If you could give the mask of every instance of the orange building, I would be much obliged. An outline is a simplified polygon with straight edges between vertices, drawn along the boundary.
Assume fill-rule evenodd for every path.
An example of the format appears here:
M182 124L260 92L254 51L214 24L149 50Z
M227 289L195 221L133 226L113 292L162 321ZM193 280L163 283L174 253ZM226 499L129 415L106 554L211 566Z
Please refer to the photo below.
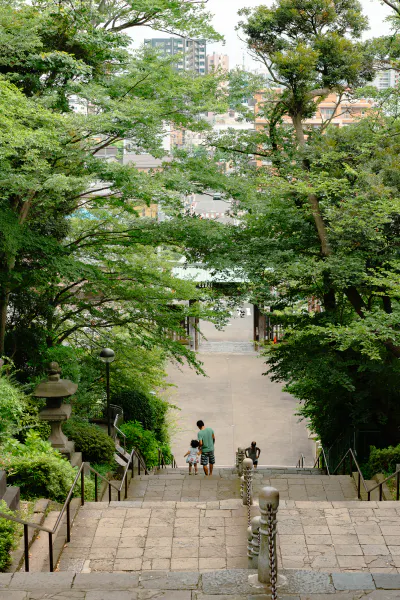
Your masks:
M332 118L331 123L332 125L340 127L346 126L352 123L357 119L363 117L375 105L372 99L359 99L355 100L343 98L340 103L336 94L331 94L320 102L313 117L303 120L305 128L310 127L321 127L323 123ZM255 106L256 128L266 123L265 117L258 116L265 102L271 99L271 92L275 92L279 94L280 90L276 88L265 91L261 91L255 94ZM289 123L291 122L289 117L285 116L283 120Z

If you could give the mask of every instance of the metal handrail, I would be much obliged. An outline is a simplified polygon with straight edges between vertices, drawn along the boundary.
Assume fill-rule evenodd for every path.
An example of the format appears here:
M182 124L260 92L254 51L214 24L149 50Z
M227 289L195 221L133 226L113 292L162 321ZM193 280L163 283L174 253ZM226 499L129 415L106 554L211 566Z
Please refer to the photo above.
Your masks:
M162 451L161 448L158 448L158 468L166 468L167 464L166 462ZM177 464L175 459L173 455L171 455L172 457L171 467L173 468L177 468Z
M135 451L138 461L138 475L140 475L140 467L141 465L145 472L145 476L149 474L149 472L145 463L145 461L140 451L136 450Z
M324 448L322 447L320 448L320 452L318 455L313 468L321 468L320 466L320 464L321 454L323 458L325 466L323 467L327 472L328 477L330 474L329 467Z
M379 488L379 501L382 501L383 497L383 485L388 481L396 477L396 501L399 501L400 497L400 469L399 469L371 488L369 488L365 481L354 452L352 448L349 448L332 473L336 475L341 466L343 466L342 471L344 475L346 468L346 460L349 455L350 473L352 476L353 468L353 463L356 468L358 474L357 491L358 499L361 499L361 482L367 495L367 500L370 501L372 492ZM320 452L314 465L314 469L318 463L319 466L320 456L323 455L325 462L327 473L329 476L329 468L324 449L321 447Z
M358 499L361 499L361 481L364 488L368 495L368 501L370 498L369 491L354 453L350 447L339 463L333 472L335 475L342 464L343 466L343 474L345 474L345 469L346 467L345 462L348 455L350 458L350 472L352 475L353 469L353 462L356 467L358 474L358 480L357 487Z
M296 465L296 468L304 468L305 462L305 457L303 453L301 453L300 457Z
M36 530L47 532L49 536L49 562L50 572L54 572L53 541L53 536L56 532L66 511L67 519L67 537L66 541L70 543L71 535L70 504L72 499L72 495L80 477L81 479L81 505L85 505L85 500L84 496L85 490L85 467L95 474L95 502L98 502L98 491L97 489L98 477L106 482L108 486L109 496L110 503L112 498L111 487L117 491L119 502L121 499L121 490L125 485L125 498L127 497L128 491L128 484L127 473L131 465L132 477L134 476L134 455L138 460L138 474L140 474L140 463L144 461L137 449L133 449L127 462L121 482L119 487L114 484L90 466L90 464L83 462L78 471L54 526L52 529L46 527L37 523L32 523L2 512L0 512L0 518L13 521L23 525L24 529L24 552L25 572L29 572L29 550L28 527L32 527ZM145 473L148 474L147 469L144 464Z
M126 451L126 435L118 428L117 423L119 416L120 415L116 415L116 418L115 416L113 427L116 432L118 432L118 434L122 436L123 440L123 445L125 453Z
M386 479L379 483L375 486L368 490L368 500L370 500L370 496L373 491L378 488L379 488L379 501L382 501L383 491L383 484L390 480L396 476L396 500L397 502L400 498L400 469L391 474Z

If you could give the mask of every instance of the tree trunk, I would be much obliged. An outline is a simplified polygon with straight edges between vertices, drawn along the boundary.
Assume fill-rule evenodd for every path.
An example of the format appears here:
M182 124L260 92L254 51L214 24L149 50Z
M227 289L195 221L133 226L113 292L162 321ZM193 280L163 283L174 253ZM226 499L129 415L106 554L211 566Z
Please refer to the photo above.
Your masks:
M321 252L323 256L329 256L331 253L331 249L329 244L327 230L320 211L319 202L317 196L314 194L308 194L308 201L312 211L312 213L317 231L321 246ZM306 140L304 134L301 115L299 114L291 117L296 134L296 136L299 146L304 149L306 145ZM307 171L307 165L304 160L304 167Z

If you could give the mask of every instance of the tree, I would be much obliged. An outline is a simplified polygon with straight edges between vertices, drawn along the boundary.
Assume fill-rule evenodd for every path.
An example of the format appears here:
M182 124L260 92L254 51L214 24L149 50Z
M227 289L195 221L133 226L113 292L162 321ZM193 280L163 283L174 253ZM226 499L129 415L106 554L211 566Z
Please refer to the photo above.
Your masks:
M179 234L185 236L188 255L200 258L211 267L241 269L255 304L271 307L271 318L285 325L285 343L265 348L269 372L301 401L300 413L307 418L324 443L329 444L342 432L344 426L379 425L382 429L387 443L397 443L400 420L398 391L400 344L398 221L399 206L398 121L398 89L382 98L379 105L366 117L350 127L339 129L332 127L329 120L318 129L308 129L303 121L314 114L320 101L330 93L336 93L337 100L357 98L357 86L368 83L373 74L373 45L360 43L357 39L367 24L358 2L282 0L271 6L241 12L248 20L241 24L250 48L270 70L271 88L264 91L264 103L258 115L265 118L265 126L250 132L230 133L208 141L214 146L215 154L203 172L213 176L214 187L235 199L235 210L240 217L240 225L222 228L215 224L207 224L207 246L193 234L197 224L189 221ZM308 312L308 301L312 298L321 304L322 312ZM228 176L216 165L220 160L233 166ZM261 167L249 163L249 155L265 163ZM193 175L199 167L191 164Z
M200 112L221 106L217 77L195 77L189 73L178 74L173 67L174 58L159 58L153 51L139 51L133 55L127 48L130 39L123 32L131 27L145 24L187 34L193 33L218 38L208 23L203 3L166 0L136 3L133 8L122 3L83 1L77 6L45 0L31 3L0 3L0 48L4 49L0 63L2 150L0 196L0 353L5 351L25 367L33 366L29 348L46 352L46 348L85 337L99 344L117 327L125 327L130 339L150 348L161 344L169 355L192 357L182 345L172 343L167 332L180 329L180 322L186 313L179 301L196 298L195 286L172 278L171 264L156 253L157 244L137 220L138 206L180 197L179 186L167 189L161 173L140 173L132 166L99 159L99 151L126 138L140 151L161 156L166 124L202 130L206 125L198 116ZM86 111L74 114L70 109L71 94L78 100Z

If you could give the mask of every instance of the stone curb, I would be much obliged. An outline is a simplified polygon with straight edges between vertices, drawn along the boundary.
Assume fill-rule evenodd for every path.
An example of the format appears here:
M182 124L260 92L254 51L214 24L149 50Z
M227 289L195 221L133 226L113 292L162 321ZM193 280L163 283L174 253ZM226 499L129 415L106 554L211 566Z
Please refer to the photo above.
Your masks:
M177 572L157 571L137 573L108 573L104 572L86 573L63 572L49 573L14 573L0 574L0 600L2 600L5 592L12 598L11 591L32 592L39 594L63 592L67 590L83 591L98 590L102 591L109 590L196 590L206 596L235 596L263 597L268 597L268 588L256 587L249 582L249 576L256 574L256 571L238 569L204 572ZM323 573L291 569L281 571L283 583L280 587L280 595L331 594L338 592L369 592L377 590L400 590L400 574L372 574L360 572L342 573Z

